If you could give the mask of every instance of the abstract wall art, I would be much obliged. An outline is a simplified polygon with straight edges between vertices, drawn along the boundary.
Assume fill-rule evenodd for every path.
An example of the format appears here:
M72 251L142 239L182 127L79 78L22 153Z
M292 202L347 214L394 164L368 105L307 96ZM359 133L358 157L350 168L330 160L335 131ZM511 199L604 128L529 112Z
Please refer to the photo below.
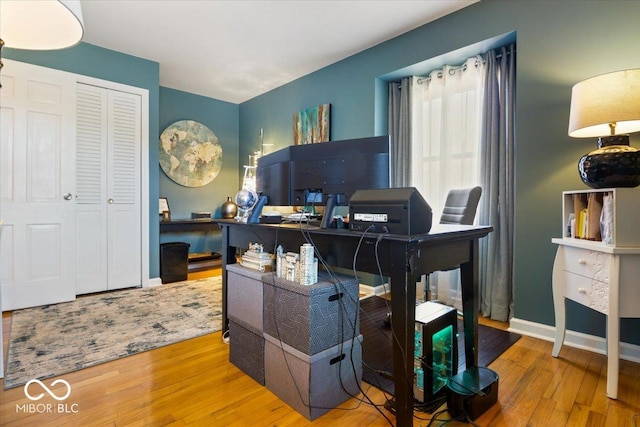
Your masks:
M295 145L309 144L330 141L330 104L323 104L318 106L305 109L294 114L294 141Z

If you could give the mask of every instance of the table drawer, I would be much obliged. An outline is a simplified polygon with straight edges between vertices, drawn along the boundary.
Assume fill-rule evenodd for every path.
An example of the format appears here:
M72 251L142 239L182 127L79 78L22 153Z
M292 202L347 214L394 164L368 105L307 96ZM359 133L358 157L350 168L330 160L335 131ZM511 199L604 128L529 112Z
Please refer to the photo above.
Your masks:
M564 250L565 263L564 270L584 276L588 278L607 283L609 283L609 270L611 254L579 248L571 247L565 247Z
M583 305L591 308L603 314L608 314L609 308L609 288L607 283L588 278L568 271L564 271L565 297L575 301Z

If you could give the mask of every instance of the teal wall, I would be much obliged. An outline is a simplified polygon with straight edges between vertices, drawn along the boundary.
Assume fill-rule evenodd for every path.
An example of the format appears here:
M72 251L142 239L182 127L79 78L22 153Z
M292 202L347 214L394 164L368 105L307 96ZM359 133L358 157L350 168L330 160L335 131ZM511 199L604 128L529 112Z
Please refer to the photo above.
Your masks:
M223 151L223 162L221 171L213 181L205 186L193 188L181 186L170 179L157 163L151 166L159 169L159 193L161 197L168 197L172 219L189 219L192 212L211 211L213 216L220 218L220 206L228 196L233 197L239 188L238 169L239 162L238 153L239 139L238 134L239 124L238 105L167 88L160 87L160 130L157 136L169 125L180 120L195 120L207 126L217 137ZM208 251L221 252L221 237L218 231L195 233L163 233L160 237L160 242L179 241L190 243L190 252L204 252ZM157 150L159 138L151 146L152 150Z
M398 71L424 61L436 62L444 55L502 35L515 34L517 41L516 179L515 316L521 319L554 326L551 273L556 248L550 239L561 234L561 190L587 189L578 177L576 166L579 156L595 148L596 140L568 138L567 132L571 87L581 80L602 73L623 69L640 67L637 43L640 38L640 2L620 1L503 1L484 0L473 5L290 83L240 105L240 159L257 149L256 136L263 127L266 142L281 148L293 143L292 120L295 112L307 107L325 103L331 103L331 139L335 140L379 134L385 131L386 114L375 101L385 96L378 92L386 90L380 79L390 75L399 76ZM569 301L567 322L570 329L604 337L605 317ZM640 345L639 320L623 319L622 341ZM639 138L635 135L631 144L640 146Z

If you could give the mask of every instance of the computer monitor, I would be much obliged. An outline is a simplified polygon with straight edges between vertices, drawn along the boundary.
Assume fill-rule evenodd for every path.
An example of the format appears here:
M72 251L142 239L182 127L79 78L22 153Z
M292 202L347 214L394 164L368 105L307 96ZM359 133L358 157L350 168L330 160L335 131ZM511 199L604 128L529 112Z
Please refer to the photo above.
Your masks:
M292 206L292 199L290 189L290 172L291 146L286 148L273 152L258 159L258 164L256 170L256 191L262 197L266 196L268 205L279 206Z
M390 136L380 136L302 145L290 146L260 158L256 172L257 193L267 196L269 205L300 206L325 206L325 213L321 226L327 226L331 222L334 206L347 206L350 198L357 190L388 188L390 184Z

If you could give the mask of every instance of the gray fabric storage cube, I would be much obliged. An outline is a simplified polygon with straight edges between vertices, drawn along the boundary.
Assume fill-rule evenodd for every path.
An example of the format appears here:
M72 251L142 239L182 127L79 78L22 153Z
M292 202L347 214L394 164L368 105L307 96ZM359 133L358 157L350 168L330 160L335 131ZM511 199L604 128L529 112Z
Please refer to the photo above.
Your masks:
M359 284L356 278L341 274L330 274L321 270L318 274L319 283L311 285L304 285L273 276L270 282L265 282L264 291L264 332L278 339L304 353L312 355L359 335Z
M255 329L261 333L263 330L263 283L272 280L273 273L267 273L245 267L239 264L230 264L226 266L227 272L227 311L228 317L233 317L240 320Z
M314 355L307 355L265 333L265 386L286 403L309 420L313 420L334 408L350 398L359 394L362 375L362 335L324 350Z
M264 356L265 340L261 332L251 330L250 326L244 324L239 320L229 316L229 361L261 385L265 384Z

